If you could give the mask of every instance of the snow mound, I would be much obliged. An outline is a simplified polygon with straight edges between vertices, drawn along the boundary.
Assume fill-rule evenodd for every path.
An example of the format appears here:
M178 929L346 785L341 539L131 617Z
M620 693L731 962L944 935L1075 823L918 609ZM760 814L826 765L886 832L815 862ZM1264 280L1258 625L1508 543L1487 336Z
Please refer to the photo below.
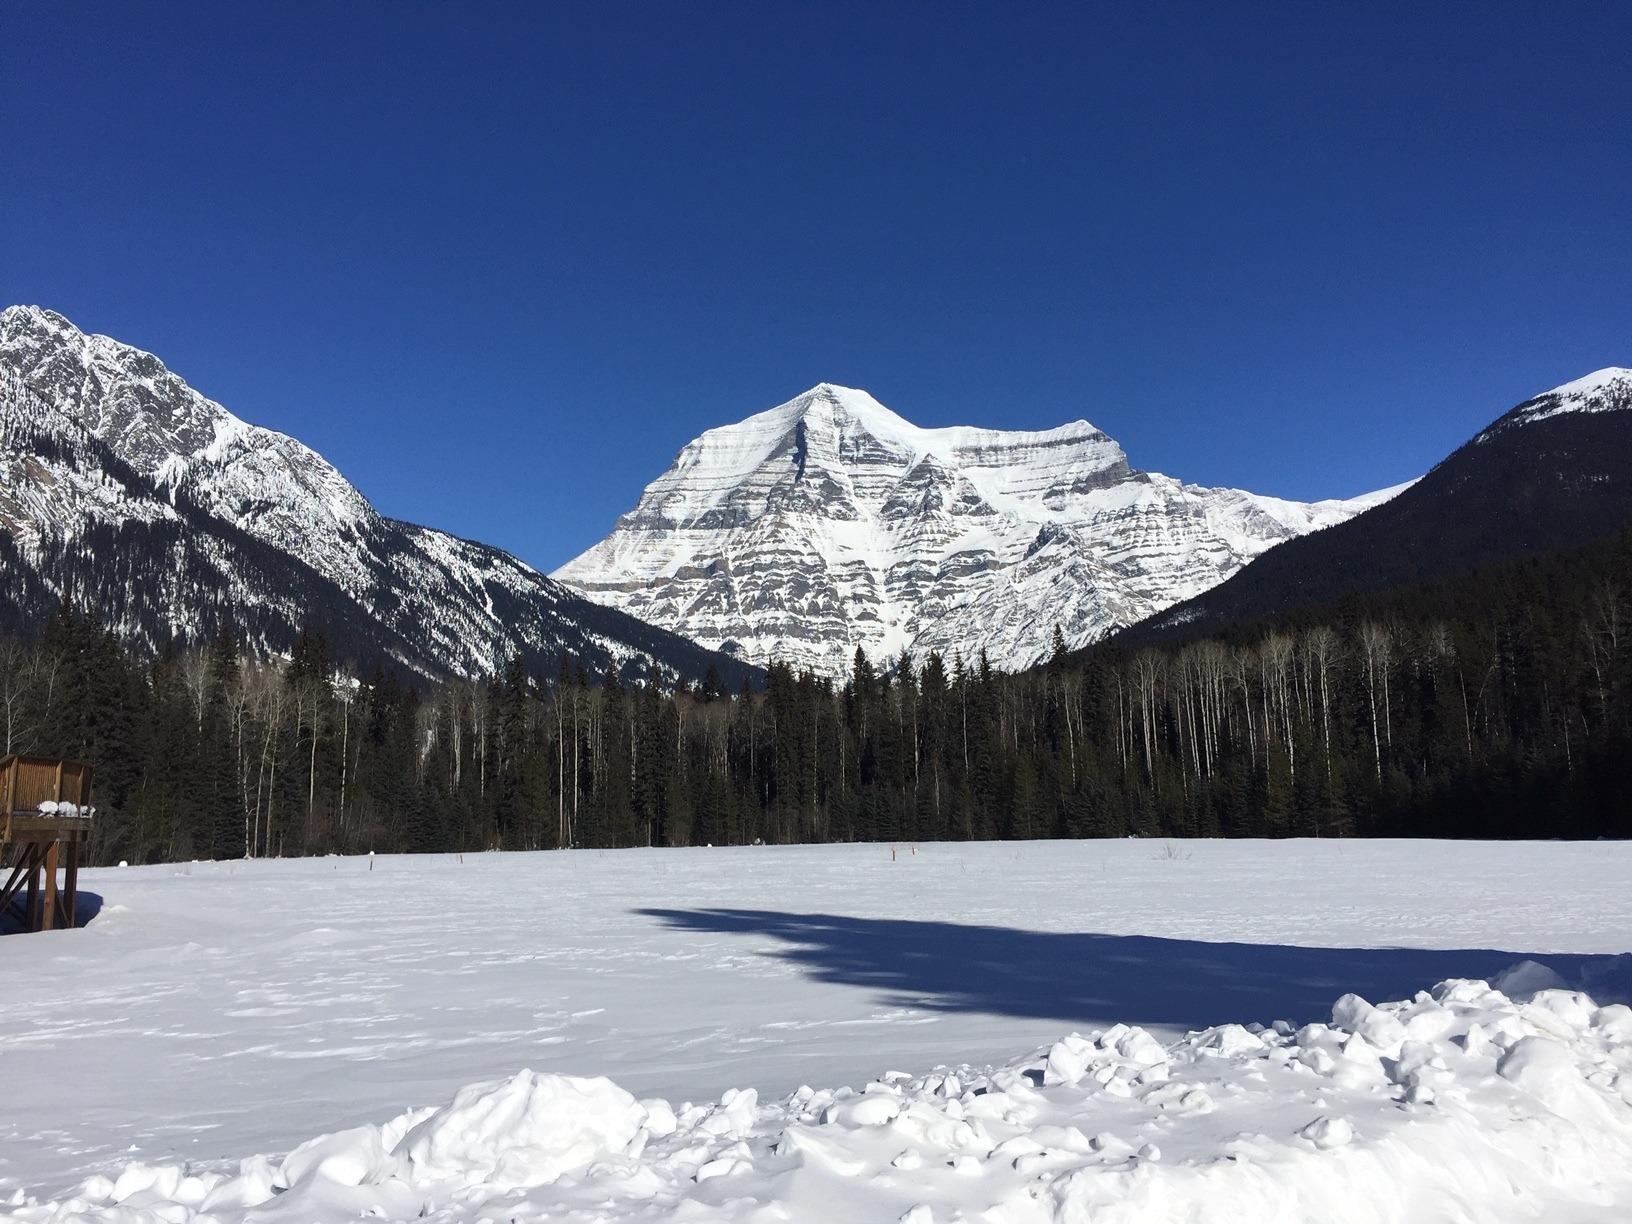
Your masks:
M509 1081L467 1087L458 1093L451 1104L412 1127L397 1149L402 1162L400 1175L415 1183L461 1179L509 1188L547 1185L565 1172L628 1150L646 1123L649 1113L633 1097L607 1079L546 1075L523 1071Z
M711 1105L640 1102L608 1080L530 1073L461 1090L447 1106L311 1140L277 1163L256 1156L231 1171L138 1165L87 1182L69 1199L0 1206L0 1221L198 1224L250 1219L267 1224L326 1224L366 1216L443 1221L850 1221L991 1221L1003 1224L1306 1220L1342 1222L1625 1218L1632 1209L1632 1009L1547 987L1520 1002L1482 981L1453 979L1408 1000L1374 1005L1352 993L1336 1001L1331 1024L1212 1027L1166 1046L1134 1025L1074 1035L1002 1068L943 1068L919 1077L892 1072L862 1088L809 1089L762 1106L753 1090L733 1090Z

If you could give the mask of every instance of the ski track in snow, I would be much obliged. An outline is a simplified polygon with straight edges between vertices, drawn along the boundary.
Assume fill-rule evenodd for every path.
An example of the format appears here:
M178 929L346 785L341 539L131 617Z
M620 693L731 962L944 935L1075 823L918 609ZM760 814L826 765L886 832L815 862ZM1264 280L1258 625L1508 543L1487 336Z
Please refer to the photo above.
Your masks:
M1564 983L1609 1004L1632 988L1632 848L1622 843L1100 842L948 845L791 847L293 860L96 870L81 877L104 906L85 930L0 939L5 1025L0 1047L0 1219L186 1220L198 1207L218 1219L438 1218L443 1219L1056 1220L1180 1218L1198 1202L1221 1219L1348 1219L1626 1218L1632 1207L1632 1015L1534 988ZM1341 996L1402 1000L1453 978L1499 980L1512 998L1458 985L1375 1013ZM1521 960L1541 961L1556 978L1497 977ZM314 1135L345 1135L282 1159Z

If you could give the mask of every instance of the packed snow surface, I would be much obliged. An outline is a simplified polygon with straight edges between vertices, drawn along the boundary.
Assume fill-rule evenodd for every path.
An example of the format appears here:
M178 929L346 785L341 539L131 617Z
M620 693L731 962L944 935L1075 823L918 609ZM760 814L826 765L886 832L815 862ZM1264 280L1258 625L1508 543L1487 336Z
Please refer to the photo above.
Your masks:
M1619 843L1115 842L760 848L308 860L87 871L82 880L103 904L86 929L0 939L6 1026L0 1049L0 1220L212 1220L735 1221L1622 1220L1632 1211L1631 848Z

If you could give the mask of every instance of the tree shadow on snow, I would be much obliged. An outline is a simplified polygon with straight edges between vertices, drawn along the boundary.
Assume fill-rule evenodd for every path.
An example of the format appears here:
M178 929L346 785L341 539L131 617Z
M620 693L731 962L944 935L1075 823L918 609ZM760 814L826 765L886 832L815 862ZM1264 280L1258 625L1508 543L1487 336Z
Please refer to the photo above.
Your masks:
M996 927L733 909L682 910L645 908L635 911L683 931L769 936L785 945L773 954L802 968L816 980L866 988L882 993L891 1004L947 1012L973 1012L1099 1025L1120 1021L1195 1029L1226 1023L1326 1020L1337 997L1352 991L1374 1002L1406 998L1449 977L1490 979L1524 959L1542 963L1574 987L1590 991L1601 1002L1624 998L1632 984L1632 956L1583 956L1481 949L1340 948L1206 942L1143 936L1042 932Z

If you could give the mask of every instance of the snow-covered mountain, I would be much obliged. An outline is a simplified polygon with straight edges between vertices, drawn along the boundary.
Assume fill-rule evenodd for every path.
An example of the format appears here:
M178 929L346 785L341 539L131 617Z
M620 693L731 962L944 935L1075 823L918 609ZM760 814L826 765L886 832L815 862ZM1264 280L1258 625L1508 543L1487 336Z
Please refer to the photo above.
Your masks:
M1337 527L1276 549L1226 582L1164 611L1124 636L1128 643L1217 632L1230 623L1286 612L1302 605L1329 603L1354 593L1387 591L1522 556L1578 546L1609 536L1632 522L1632 369L1608 367L1544 392L1510 409L1401 494Z
M716 659L691 643L585 600L500 550L380 515L324 457L289 436L246 423L198 393L149 353L78 329L55 312L19 305L0 312L0 540L10 620L27 624L62 599L95 611L126 636L151 647L172 636L190 640L212 631L226 614L261 648L283 651L306 622L327 626L339 649L360 659L391 661L428 674L481 675L502 669L517 652L542 665L570 652L595 667L632 662L639 670L701 676Z
M1502 416L1473 440L1473 445L1487 444L1516 428L1535 424L1555 417L1576 414L1587 416L1632 410L1632 368L1607 367L1566 383L1524 402Z
M1084 420L1041 432L916 427L861 391L824 383L775 408L692 440L607 538L553 574L586 595L758 665L776 660L834 675L845 672L858 645L876 659L935 650L972 661L983 649L995 668L1021 668L1047 655L1056 623L1070 646L1081 645L1213 586L1276 543L1344 520L1398 492L1394 488L1351 500L1305 504L1229 489L1202 488L1131 468L1121 446Z

